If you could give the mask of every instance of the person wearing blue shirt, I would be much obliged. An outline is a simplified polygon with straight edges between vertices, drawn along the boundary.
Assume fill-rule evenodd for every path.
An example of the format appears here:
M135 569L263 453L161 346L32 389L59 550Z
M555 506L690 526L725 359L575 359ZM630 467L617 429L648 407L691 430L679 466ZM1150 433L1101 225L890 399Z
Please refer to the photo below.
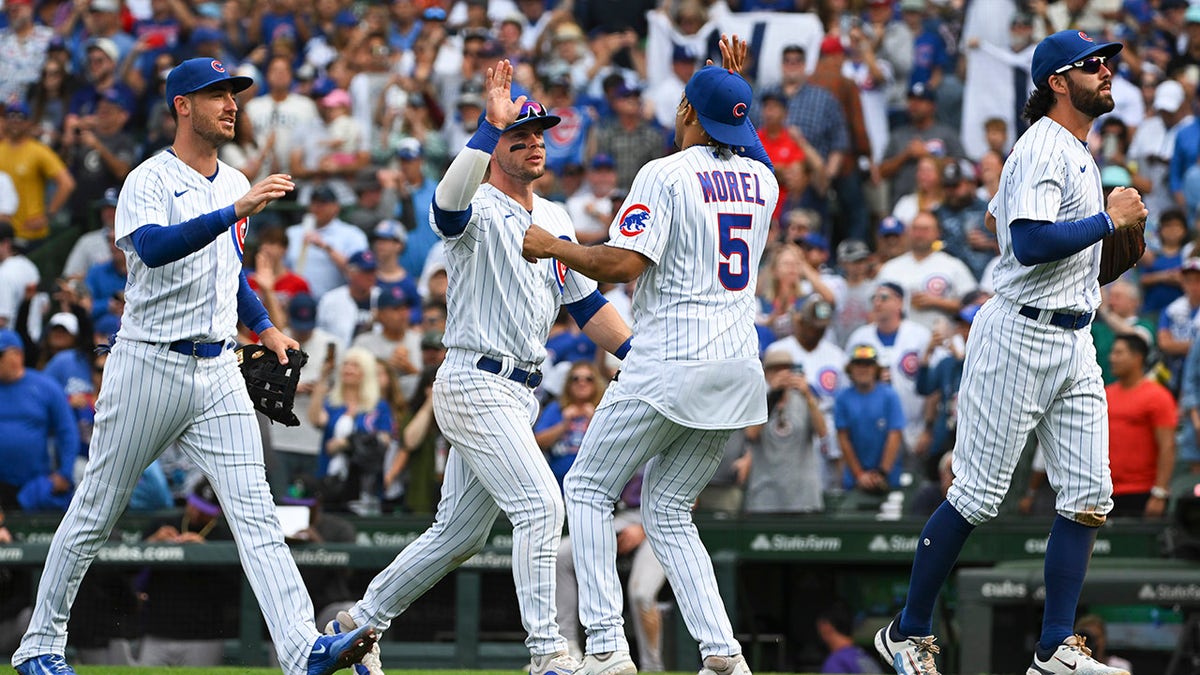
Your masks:
M0 331L0 399L6 402L0 409L0 507L27 510L65 510L73 490L72 472L79 449L79 438L76 420L63 390L54 380L35 370L27 369L24 364L24 343L16 332L6 329ZM49 450L49 440L53 436L56 453L52 467Z
M958 313L955 322L955 335L936 330L920 360L916 386L918 395L929 396L935 393L941 394L933 421L927 421L927 426L931 424L932 440L926 462L927 478L936 478L936 467L941 456L954 446L957 402L965 360L964 348L974 317L981 305L969 304ZM931 365L931 358L940 346L949 350L950 354ZM962 342L955 339L956 335Z
M92 317L96 322L107 315L115 314L110 302L116 294L125 292L127 277L127 261L124 253L115 246L113 238L113 230L109 229L106 233L109 245L113 252L111 260L94 265L88 269L84 280L92 299Z
M429 223L429 213L437 183L423 174L423 152L419 144L402 142L396 153L399 160L401 181L399 218L409 231L405 248L400 257L400 264L412 278L420 278L429 252L439 238Z
M906 423L899 396L889 385L879 383L882 369L878 361L878 351L871 345L858 345L851 351L847 372L854 386L840 392L835 399L834 417L844 461L843 488L847 490L857 489L863 492L878 494L899 486L901 433Z

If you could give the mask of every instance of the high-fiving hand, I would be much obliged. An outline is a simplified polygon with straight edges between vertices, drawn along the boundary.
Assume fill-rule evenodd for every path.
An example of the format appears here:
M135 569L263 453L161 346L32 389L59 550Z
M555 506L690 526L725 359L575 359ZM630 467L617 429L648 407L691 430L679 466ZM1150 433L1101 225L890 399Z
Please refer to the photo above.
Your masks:
M741 75L746 64L748 51L748 42L739 39L737 35L728 36L723 33L719 44L722 56L722 67ZM706 65L714 65L711 59L707 59Z
M495 67L487 70L484 87L486 96L486 120L494 126L502 130L514 122L519 114L526 100L525 96L518 97L515 101L511 99L511 88L513 76L513 68L510 62L506 59L498 62Z

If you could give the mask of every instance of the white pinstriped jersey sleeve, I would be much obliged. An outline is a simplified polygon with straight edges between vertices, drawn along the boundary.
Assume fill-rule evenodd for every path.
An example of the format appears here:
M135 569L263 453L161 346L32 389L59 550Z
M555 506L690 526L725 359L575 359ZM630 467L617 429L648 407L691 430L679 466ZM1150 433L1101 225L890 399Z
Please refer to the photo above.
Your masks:
M1026 219L1056 222L1077 220L1097 214L1105 208L1098 167L1085 145L1066 129L1049 118L1043 118L1031 126L1018 141L1004 166L998 191L988 208L996 218L1000 257L994 271L993 282L997 294L1019 305L1030 305L1041 309L1092 312L1099 306L1100 292L1097 278L1100 252L1099 243L1061 260L1029 267L1021 264L1013 255L1010 225L1017 219Z
M115 225L117 244L125 253L128 263L126 306L119 335L124 338L149 342L170 342L183 339L210 342L232 339L236 335L238 286L244 240L248 221L242 219L204 248L180 260L153 269L144 264L134 249L130 235L144 225L174 225L230 205L249 190L249 182L242 173L219 161L218 171L211 180L186 165L171 153L164 151L147 160L130 172L118 200Z
M448 284L448 313L445 340L447 347L464 349L498 357L510 357L520 362L538 364L545 359L545 342L561 304L582 300L597 288L595 282L551 260L529 263L521 255L524 232L535 223L555 235L575 241L574 229L565 210L550 201L535 196L533 212L529 212L491 184L482 184L472 200L472 215L464 233L448 238L433 222L432 207L430 213L431 225L446 242Z
M647 164L639 172L610 229L609 245L639 252L652 261L638 281L633 300L633 347L622 368L623 390L633 391L669 418L695 428L735 428L765 420L765 398L760 399L762 383L754 322L757 307L754 293L772 212L778 199L778 185L772 172L764 164L738 156L715 156L711 148L697 146Z

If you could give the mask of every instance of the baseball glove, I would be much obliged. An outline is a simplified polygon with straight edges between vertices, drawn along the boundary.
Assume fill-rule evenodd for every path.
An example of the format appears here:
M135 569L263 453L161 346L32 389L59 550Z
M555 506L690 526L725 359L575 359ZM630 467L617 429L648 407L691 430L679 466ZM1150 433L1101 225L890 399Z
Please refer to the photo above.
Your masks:
M1134 266L1142 256L1146 247L1144 235L1145 231L1145 220L1132 227L1118 229L1103 239L1098 281L1103 286L1117 279L1126 271Z
M240 346L236 349L238 362L253 404L254 408L272 420L288 426L299 426L300 422L293 411L294 401L301 369L308 360L307 354L299 350L287 350L288 364L281 364L274 352L260 345L252 344Z

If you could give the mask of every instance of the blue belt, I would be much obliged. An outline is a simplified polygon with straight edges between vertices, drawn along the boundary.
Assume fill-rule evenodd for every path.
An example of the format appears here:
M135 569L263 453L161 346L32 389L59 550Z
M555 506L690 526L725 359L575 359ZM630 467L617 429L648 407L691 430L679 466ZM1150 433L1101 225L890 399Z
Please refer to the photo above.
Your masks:
M513 368L511 372L506 377L511 380L522 384L532 389L537 388L541 383L543 379L543 374L539 371L528 371L518 368ZM486 372L496 374L500 374L503 369L503 365L500 361L486 356L481 356L476 364L477 368Z
M187 341L189 340L179 340L169 344L169 350L182 354L199 358L212 358L219 355L229 347L228 342L214 342L210 343Z
M1049 318L1044 322L1054 326L1066 329L1076 330L1086 327L1090 324L1093 317L1093 313L1076 314L1061 312L1053 312L1049 310L1043 310L1028 305L1020 307L1018 314L1039 322L1043 322L1043 317L1049 313Z

